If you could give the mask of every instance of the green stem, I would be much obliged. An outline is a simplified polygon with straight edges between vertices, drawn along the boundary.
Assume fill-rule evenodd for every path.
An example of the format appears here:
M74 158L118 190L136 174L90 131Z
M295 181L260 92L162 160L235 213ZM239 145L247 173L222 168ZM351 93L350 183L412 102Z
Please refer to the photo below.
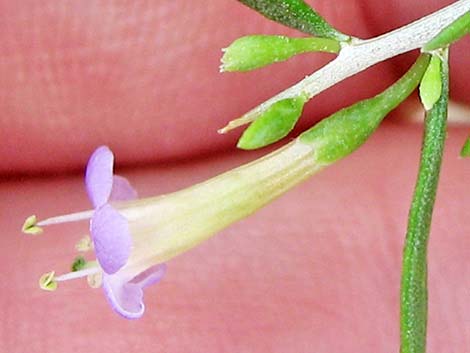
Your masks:
M450 44L458 40L470 32L470 12L467 12L462 16L445 28L435 37L423 47L423 51L430 51L445 47Z
M401 353L424 353L426 348L427 309L427 246L435 198L445 141L448 98L448 68L447 57L442 63L442 94L431 110L426 113L424 133L419 170L413 198L410 210L404 250L401 286L401 312L400 317Z

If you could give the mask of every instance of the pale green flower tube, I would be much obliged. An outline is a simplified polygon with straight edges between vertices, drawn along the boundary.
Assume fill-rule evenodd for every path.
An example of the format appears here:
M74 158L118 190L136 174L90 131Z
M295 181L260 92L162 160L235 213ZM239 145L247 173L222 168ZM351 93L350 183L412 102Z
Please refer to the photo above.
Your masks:
M158 263L163 262L193 247L234 222L246 217L321 169L326 165L317 163L313 146L297 139L282 148L262 158L191 187L168 195L134 201L117 208L128 219L131 232L134 236L134 249L129 260L130 263Z

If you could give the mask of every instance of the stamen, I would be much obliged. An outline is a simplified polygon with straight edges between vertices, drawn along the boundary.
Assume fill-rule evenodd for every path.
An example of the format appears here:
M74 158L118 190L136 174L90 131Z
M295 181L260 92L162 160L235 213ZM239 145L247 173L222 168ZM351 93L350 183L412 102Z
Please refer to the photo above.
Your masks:
M42 228L38 227L37 224L37 217L34 215L30 215L25 221L22 227L22 232L26 234L36 235L41 233L43 232Z
M93 244L90 236L88 235L86 235L76 243L75 248L77 251L81 252L85 252L89 251L93 249Z
M68 222L72 222L89 219L91 218L94 212L94 210L86 210L88 211L84 211L70 214L57 216L46 219L36 223L35 225L38 226L42 226L54 224L58 224Z
M81 278L94 274L99 273L101 272L101 268L96 266L97 267L93 267L85 268L82 270L74 272L71 272L55 277L55 281L60 282L74 279Z

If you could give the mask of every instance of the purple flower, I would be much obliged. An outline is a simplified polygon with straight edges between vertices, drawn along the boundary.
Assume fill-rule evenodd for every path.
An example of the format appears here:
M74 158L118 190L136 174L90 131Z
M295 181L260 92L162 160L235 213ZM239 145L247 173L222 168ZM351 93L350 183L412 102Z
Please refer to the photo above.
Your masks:
M114 310L124 317L131 319L142 317L144 310L143 289L161 279L165 271L165 262L197 245L239 219L244 218L324 166L317 163L312 147L297 140L280 149L255 161L185 189L167 195L137 199L136 193L127 180L113 174L113 154L107 146L99 147L91 156L86 169L86 190L93 206L92 210L52 217L38 222L35 216L28 217L23 226L23 232L34 235L42 232L42 226L74 221L90 220L90 234L79 242L76 248L80 251L94 250L97 259L88 262L81 258L73 264L73 272L56 276L54 272L46 273L40 280L40 287L46 290L55 290L59 282L76 278L87 277L91 286L102 285L108 300Z
M88 196L95 209L90 222L90 230L97 259L103 271L103 287L107 297L114 310L123 316L132 319L141 317L144 312L143 295L143 288L160 280L165 272L165 265L159 264L151 267L134 276L135 272L123 269L128 261L132 246L132 240L127 219L118 212L109 202L133 200L137 198L137 194L130 184L127 179L113 174L114 155L107 146L101 146L92 154L87 165L85 181Z
M128 261L133 247L133 239L130 232L128 220L112 205L124 201L129 201L137 198L137 194L128 181L123 177L113 174L114 155L107 146L101 146L92 154L87 164L85 182L88 196L94 208L91 215L87 212L51 218L38 223L36 227L51 224L90 218L90 233L97 260L99 266L89 266L83 270L55 277L50 275L48 280L57 282L89 275L101 274L104 291L109 302L116 312L129 319L136 319L143 315L145 308L143 301L143 289L148 286L157 282L163 277L166 266L160 263L143 268Z

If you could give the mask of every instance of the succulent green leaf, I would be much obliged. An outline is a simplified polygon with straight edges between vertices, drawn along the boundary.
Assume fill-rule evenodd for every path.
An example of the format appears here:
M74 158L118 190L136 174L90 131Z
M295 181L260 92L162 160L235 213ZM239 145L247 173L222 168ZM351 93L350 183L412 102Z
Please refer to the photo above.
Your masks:
M400 353L426 353L427 312L428 300L427 277L427 249L435 200L446 136L446 129L448 106L448 78L449 73L447 55L447 50L442 55L441 75L442 93L432 109L426 112L419 170L409 214L407 232L404 246L400 296Z
M391 86L381 93L371 98L356 103L333 114L299 136L302 142L314 145L316 152L316 158L319 163L330 164L346 156L354 151L364 143L375 130L386 115L408 97L411 93L418 85L429 63L430 58L430 54L422 54L406 74Z
M343 41L348 41L350 37L340 32L334 28L315 11L302 0L238 0L242 3L246 5L270 19L290 27L311 35Z
M319 51L323 52L338 53L340 49L340 43L334 40L322 38L292 38L284 36L270 35L251 35L237 39L228 47L223 49L224 54L221 60L222 64L219 69L222 71L248 71L277 62L284 61L295 55L307 52Z
M283 138L293 129L301 114L306 100L304 97L297 97L284 99L277 102L272 105L256 120L245 130L237 145L240 149L250 150L263 147L273 143Z
M466 34L470 33L470 12L468 12L460 17L450 25L446 27L435 37L423 47L423 51L431 51L440 48L442 48L456 41L461 38Z
M421 81L419 89L420 97L426 111L430 110L439 99L441 95L442 90L441 67L441 60L437 54L433 54L428 67Z
M470 157L470 137L468 137L465 142L463 146L462 147L460 154L461 157Z

